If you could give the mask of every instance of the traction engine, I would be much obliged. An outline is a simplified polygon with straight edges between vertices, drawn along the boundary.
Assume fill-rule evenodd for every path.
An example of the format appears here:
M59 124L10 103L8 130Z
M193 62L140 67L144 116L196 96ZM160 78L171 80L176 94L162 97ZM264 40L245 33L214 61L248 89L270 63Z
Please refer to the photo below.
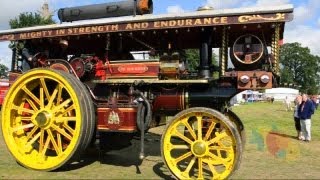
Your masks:
M284 22L291 20L293 8L289 5L264 9L228 10L223 11L205 10L177 15L145 15L153 12L153 4L151 0L139 0L59 9L58 14L62 24L4 31L0 31L0 40L14 41L12 67L9 83L11 87L8 91L2 109L2 130L8 149L20 164L33 170L51 171L70 163L99 137L99 148L111 150L119 149L127 146L135 135L140 137L141 148L139 158L144 159L144 138L149 129L161 125L165 125L161 141L161 153L164 163L173 175L180 179L198 178L215 179L227 178L239 167L245 142L245 133L244 126L238 116L229 109L229 102L232 97L243 90L258 90L276 87L279 81L279 49L283 38ZM104 18L96 20L87 19Z

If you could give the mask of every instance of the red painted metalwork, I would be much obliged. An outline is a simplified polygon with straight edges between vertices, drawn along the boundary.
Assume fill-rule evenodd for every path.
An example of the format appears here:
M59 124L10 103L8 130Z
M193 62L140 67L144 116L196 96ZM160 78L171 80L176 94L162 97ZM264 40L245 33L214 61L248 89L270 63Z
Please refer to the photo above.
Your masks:
M0 80L0 104L1 106L3 102L6 94L9 88L9 81L7 80Z
M107 71L106 73L110 78L110 76L115 77L126 77L130 78L130 76L137 77L153 77L157 78L159 73L159 69L160 67L159 62L141 62L139 63L110 63L109 68L104 67Z
M98 115L98 129L102 131L121 131L132 132L137 130L136 122L137 110L136 108L99 108L97 109ZM117 116L119 119L119 121L116 120ZM111 119L113 118L114 120Z
M182 91L176 91L172 93L171 93L167 90L166 90L156 97L153 104L153 110L155 111L159 111L163 110L170 111L184 110L185 108L185 97Z

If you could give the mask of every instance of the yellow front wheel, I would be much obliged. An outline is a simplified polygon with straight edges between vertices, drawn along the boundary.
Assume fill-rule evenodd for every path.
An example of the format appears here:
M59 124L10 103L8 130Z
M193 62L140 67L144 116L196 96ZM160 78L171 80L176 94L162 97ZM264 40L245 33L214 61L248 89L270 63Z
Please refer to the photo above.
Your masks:
M76 78L72 75L61 71L46 69L34 69L22 75L11 87L7 94L3 104L2 117L2 130L6 145L11 153L21 165L31 169L48 171L56 169L69 162L86 148L92 138L95 126L93 103L84 85Z
M237 130L227 117L215 110L201 107L202 108L190 108L179 113L168 123L165 131L162 136L161 149L163 159L168 168L174 176L180 179L224 179L230 176L240 163L242 150L241 145L241 139Z

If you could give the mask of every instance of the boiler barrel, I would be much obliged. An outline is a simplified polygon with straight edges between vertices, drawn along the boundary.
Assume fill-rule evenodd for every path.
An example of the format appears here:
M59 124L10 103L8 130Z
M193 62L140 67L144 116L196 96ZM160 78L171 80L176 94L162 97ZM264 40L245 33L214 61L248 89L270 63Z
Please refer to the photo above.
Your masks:
M62 8L58 10L58 16L61 22L70 22L80 20L94 19L111 17L115 17L133 15L134 11L139 15L148 14L153 12L153 4L152 0L129 0L125 1L113 2L107 3L90 5L82 6L67 8ZM135 4L136 1L136 6Z

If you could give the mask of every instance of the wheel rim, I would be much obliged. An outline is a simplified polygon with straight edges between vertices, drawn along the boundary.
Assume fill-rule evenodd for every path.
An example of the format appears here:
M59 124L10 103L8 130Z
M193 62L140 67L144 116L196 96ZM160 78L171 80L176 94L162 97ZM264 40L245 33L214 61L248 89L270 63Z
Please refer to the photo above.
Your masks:
M167 166L176 177L180 179L188 179L192 178L203 179L223 179L228 177L233 172L235 165L239 158L240 153L239 148L240 139L239 135L235 133L231 123L219 113L221 117L217 116L217 112L213 110L205 108L191 108L175 116L165 131L162 138L162 155Z
M26 167L39 170L52 170L58 168L70 159L81 142L79 142L81 138L80 133L82 128L81 109L77 93L66 78L56 71L40 69L28 72L22 76L13 84L8 93L5 101L3 105L2 120L2 127L4 138L9 150L17 160L19 162Z

